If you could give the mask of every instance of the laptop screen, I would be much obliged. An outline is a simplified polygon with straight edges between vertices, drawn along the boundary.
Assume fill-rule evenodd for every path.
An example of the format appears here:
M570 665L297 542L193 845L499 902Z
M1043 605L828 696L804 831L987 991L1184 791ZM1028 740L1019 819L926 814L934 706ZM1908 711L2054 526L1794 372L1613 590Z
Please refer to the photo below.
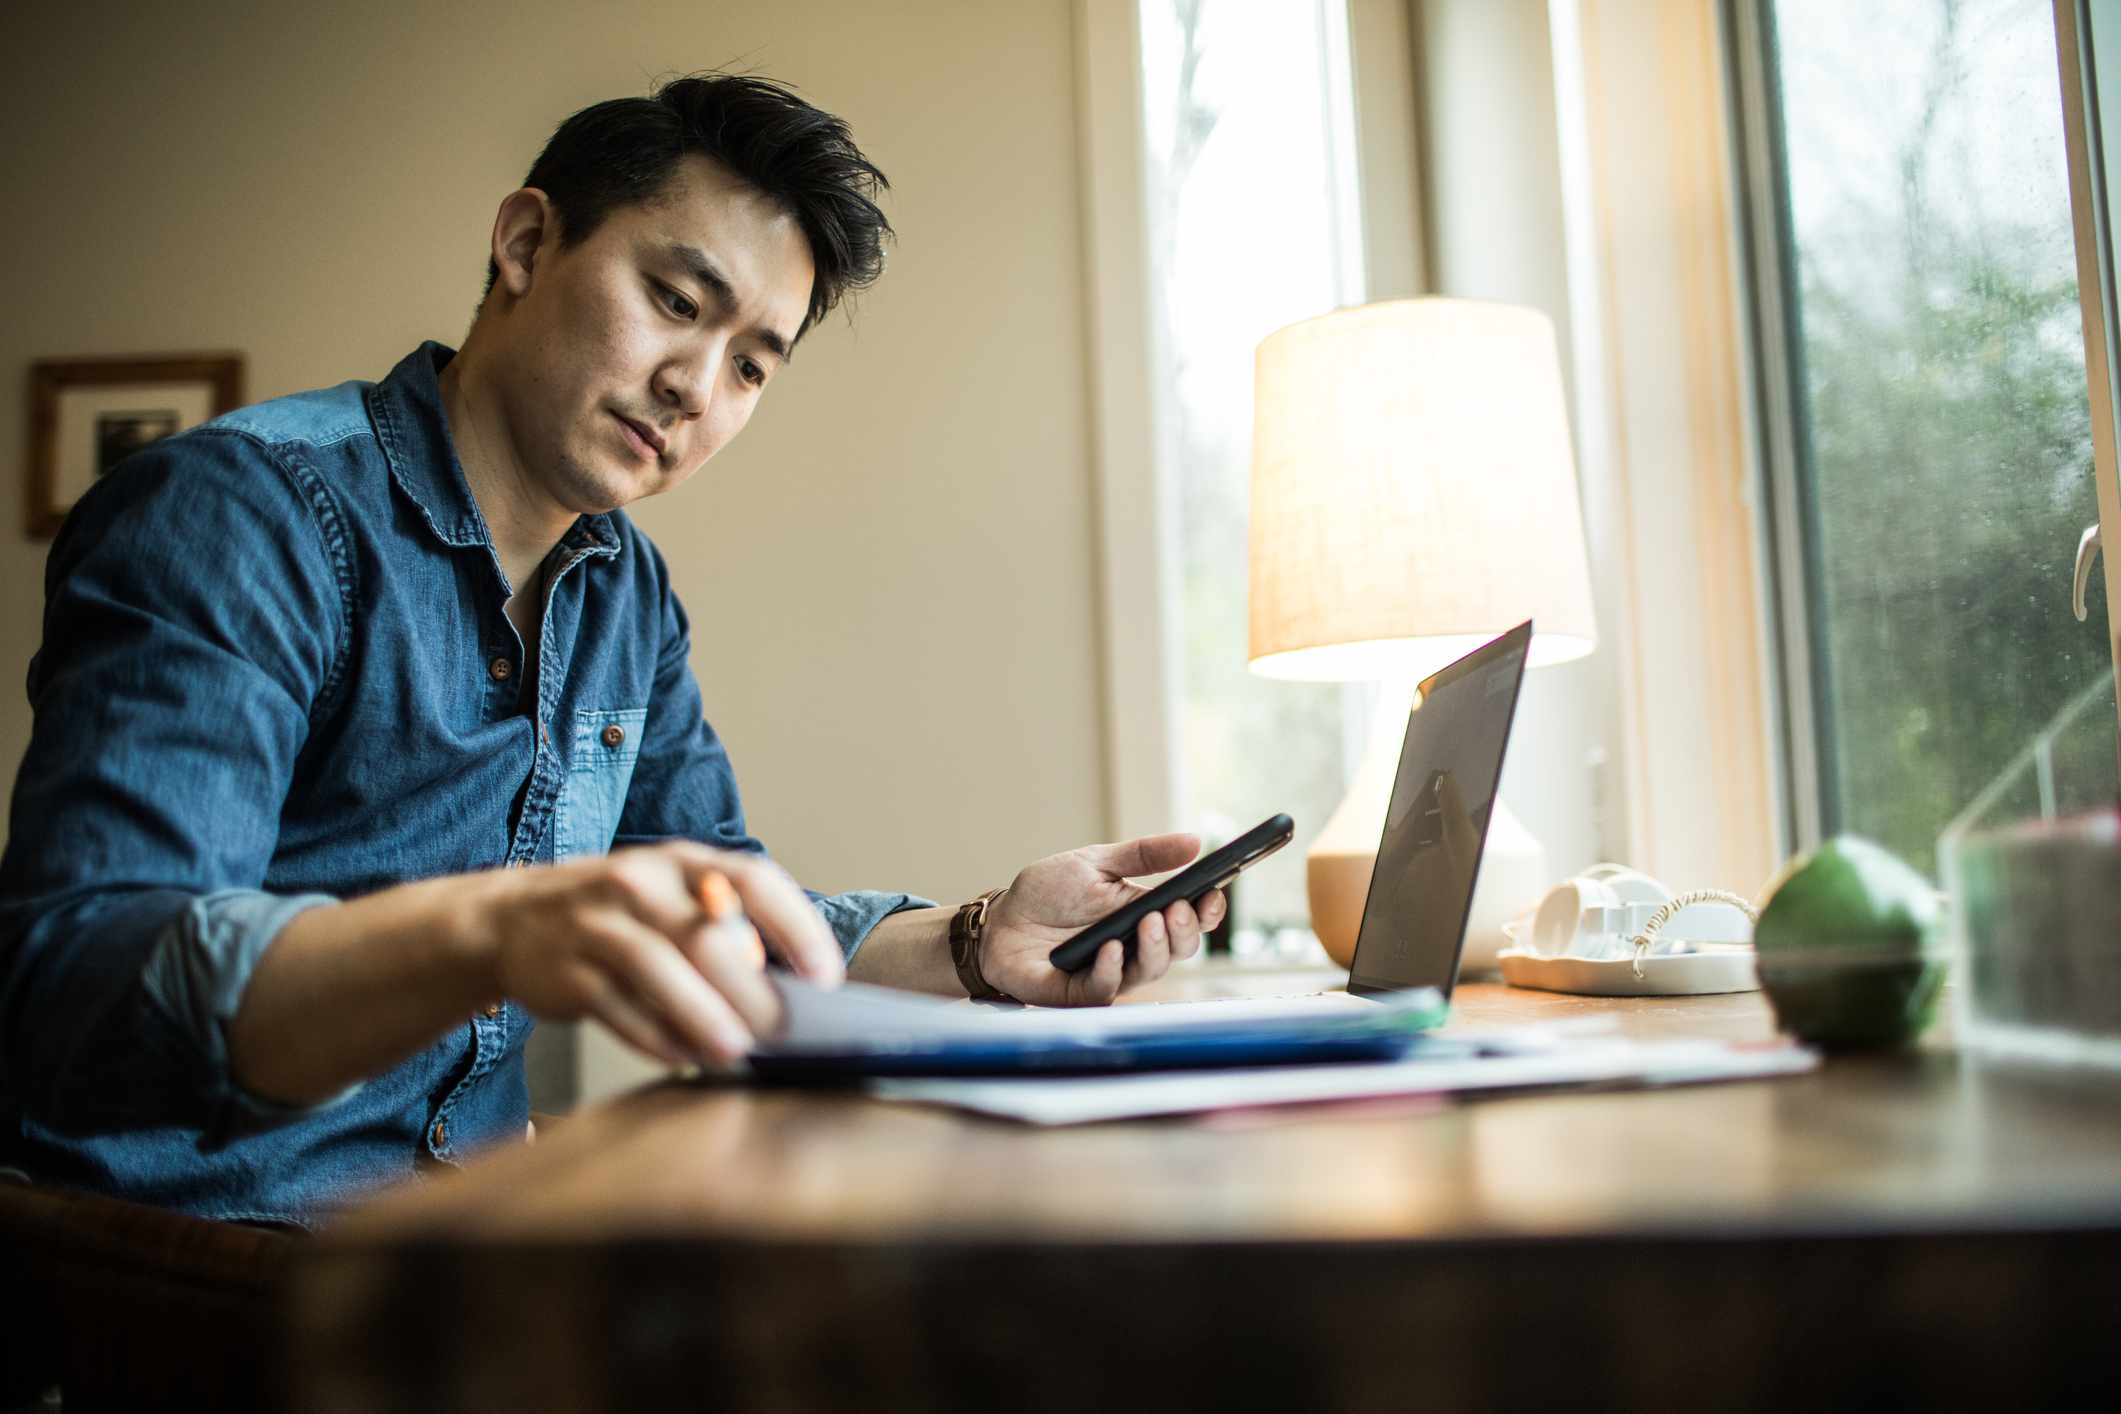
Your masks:
M1528 621L1426 679L1409 719L1351 969L1349 991L1363 994L1428 985L1448 996L1454 982L1482 852L1531 637Z

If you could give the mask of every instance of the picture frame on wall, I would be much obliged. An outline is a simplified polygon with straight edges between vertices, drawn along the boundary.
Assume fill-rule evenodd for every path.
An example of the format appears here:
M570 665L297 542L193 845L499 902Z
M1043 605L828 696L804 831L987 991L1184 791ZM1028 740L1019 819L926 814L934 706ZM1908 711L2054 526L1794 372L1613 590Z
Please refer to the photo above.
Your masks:
M75 501L120 461L152 443L243 405L245 364L240 353L211 353L38 360L31 365L26 531L32 539L48 539L56 533Z

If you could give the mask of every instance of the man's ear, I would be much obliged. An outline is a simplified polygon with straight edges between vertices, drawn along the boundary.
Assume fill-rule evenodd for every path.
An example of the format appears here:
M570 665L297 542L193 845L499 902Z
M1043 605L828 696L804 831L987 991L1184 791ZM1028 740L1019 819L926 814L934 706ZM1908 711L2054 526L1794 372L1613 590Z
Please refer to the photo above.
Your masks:
M496 283L513 298L521 298L529 291L540 256L557 242L557 217L549 197L540 189L525 187L508 194L498 209L492 234L492 257L497 270Z

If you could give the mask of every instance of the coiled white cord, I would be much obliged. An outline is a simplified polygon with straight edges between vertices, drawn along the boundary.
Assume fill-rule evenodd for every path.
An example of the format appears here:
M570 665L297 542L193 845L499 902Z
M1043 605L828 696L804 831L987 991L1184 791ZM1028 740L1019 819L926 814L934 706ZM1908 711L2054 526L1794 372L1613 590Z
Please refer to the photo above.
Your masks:
M1759 913L1749 899L1731 892L1715 889L1700 889L1677 895L1657 909L1631 941L1634 952L1632 971L1637 980L1643 977L1642 963L1658 932L1681 910L1692 905L1714 902L1734 906L1744 914L1750 923L1757 924Z

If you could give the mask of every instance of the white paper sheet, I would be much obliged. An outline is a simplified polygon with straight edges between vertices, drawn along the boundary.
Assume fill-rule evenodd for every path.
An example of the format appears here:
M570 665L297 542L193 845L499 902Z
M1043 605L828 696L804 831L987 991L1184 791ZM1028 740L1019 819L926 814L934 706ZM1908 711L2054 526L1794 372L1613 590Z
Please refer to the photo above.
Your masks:
M785 1006L782 1032L758 1049L764 1054L891 1052L963 1042L988 1042L1009 1038L1089 1044L1233 1025L1345 1020L1359 1009L1366 1018L1440 1008L1440 998L1427 988L1376 1000L1338 992L1299 997L1079 1008L994 1008L850 982L827 990L779 972L771 974Z
M889 1100L937 1104L1047 1126L1245 1107L1401 1095L1457 1093L1518 1088L1608 1084L1671 1084L1797 1074L1817 1068L1817 1054L1799 1047L1742 1048L1711 1041L1641 1041L1581 1035L1565 1043L1469 1058L1444 1056L1378 1063L1167 1072L1075 1078L911 1079L871 1081L870 1093Z

